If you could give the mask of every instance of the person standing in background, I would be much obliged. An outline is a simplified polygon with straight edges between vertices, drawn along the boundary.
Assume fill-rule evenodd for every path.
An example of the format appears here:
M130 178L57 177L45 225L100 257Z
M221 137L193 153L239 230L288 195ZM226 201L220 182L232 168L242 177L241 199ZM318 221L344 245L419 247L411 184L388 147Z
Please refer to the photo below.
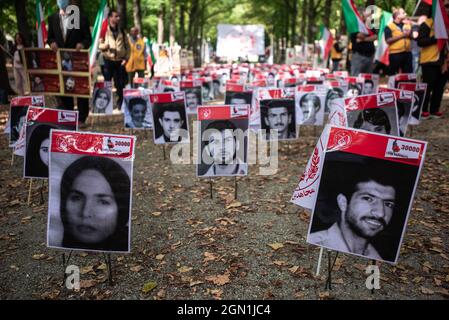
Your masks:
M126 65L126 70L128 74L128 80L132 87L134 77L136 72L137 72L139 78L144 78L145 74L146 66L146 61L147 57L145 43L143 39L139 34L139 29L136 27L132 27L130 31L129 39L130 55L129 59Z
M336 35L335 42L331 50L332 69L332 73L339 70L339 65L341 61L343 58L343 54L344 48L341 46L340 41L341 36L340 35Z
M108 26L105 34L100 39L99 48L102 52L104 60L104 81L112 81L114 78L114 83L117 90L118 102L114 109L120 109L123 101L123 88L125 87L126 77L126 73L125 66L129 58L129 47L128 40L123 29L119 27L120 17L116 9L110 9L108 16Z
M438 41L435 36L435 31L434 20L431 18L427 18L424 23L422 23L419 29L419 34L417 40L418 44L421 48L420 59L420 63L422 70L422 78L424 83L427 83L427 89L421 116L422 119L428 119L429 117L440 118L444 115L439 111L441 104L446 84L449 77L449 56L446 42L445 47L440 52L438 45ZM444 4L447 13L449 10L449 1L445 0ZM431 6L426 16L431 16Z
M80 24L78 29L70 25L73 21L73 17L66 12L66 10L70 3L70 0L57 0L59 12L52 14L48 19L48 38L47 42L51 49L56 52L60 48L77 49L75 50L89 49L92 44L92 39L88 19L84 14L80 12ZM89 99L85 98L77 98L78 105L80 128L86 127L86 120L89 114ZM74 98L70 97L59 97L62 104L62 109L67 110L74 110Z
M16 91L19 96L23 96L25 93L25 89L26 77L23 64L23 59L21 53L26 46L24 37L21 33L17 33L15 37L15 44L13 58L14 56L13 63L13 69L16 88Z
M398 9L393 10L393 20L385 29L385 40L389 46L389 57L390 61L389 70L389 75L395 75L399 73L412 73L413 69L413 59L411 51L411 36L412 28L410 24L405 22L407 15L403 7Z

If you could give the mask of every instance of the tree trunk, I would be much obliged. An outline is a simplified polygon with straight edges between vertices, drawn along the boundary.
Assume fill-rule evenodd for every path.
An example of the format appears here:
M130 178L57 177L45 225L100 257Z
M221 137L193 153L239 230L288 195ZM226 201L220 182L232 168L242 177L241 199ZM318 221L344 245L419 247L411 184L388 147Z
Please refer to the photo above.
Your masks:
M15 3L16 14L17 20L18 31L23 34L23 35L25 39L26 43L30 44L31 42L31 36L30 32L31 28L28 26L27 21L28 21L26 7L26 0L16 0Z
M186 8L184 3L183 2L180 6L179 21L180 26L179 33L179 43L182 48L184 48L185 44L185 14Z
M169 40L170 46L173 46L175 42L176 24L176 0L171 0L170 16L169 33Z
M324 12L323 23L326 27L330 29L330 17L332 13L332 7L333 1L331 0L325 0Z
M190 9L189 14L189 23L188 28L189 42L189 46L188 44L189 49L194 50L195 42L195 37L197 37L197 33L195 33L195 27L197 23L197 21L199 17L199 0L192 0Z
M117 0L117 10L120 17L120 27L124 30L128 29L127 28L127 15L126 0Z
M165 7L166 6L162 5L158 16L158 37L157 35L158 44L162 44L164 41L164 21L165 11Z
M291 34L291 47L294 47L298 42L298 36L296 30L297 23L298 9L298 0L293 0L292 9L291 28L290 32Z
M141 33L142 35L143 33L142 21L141 4L141 0L133 0L133 14L134 26L138 28Z
M307 14L308 4L308 0L303 0L302 11L301 31L300 33L302 38L305 40L307 30Z
M1 48L0 51L0 75L2 75L0 78L0 89L4 90L7 95L14 95L15 93L11 87L9 80L9 78L6 65L6 57L4 52ZM6 41L5 35L3 30L0 30L0 44L5 47Z

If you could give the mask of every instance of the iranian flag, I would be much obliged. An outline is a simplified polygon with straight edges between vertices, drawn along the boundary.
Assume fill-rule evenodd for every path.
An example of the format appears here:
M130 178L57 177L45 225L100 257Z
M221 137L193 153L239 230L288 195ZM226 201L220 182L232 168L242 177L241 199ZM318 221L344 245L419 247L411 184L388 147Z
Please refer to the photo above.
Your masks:
M388 66L389 64L389 47L387 43L386 42L384 34L385 34L385 29L393 20L392 14L386 11L382 11L381 19L379 31L378 44L376 52L375 59L376 60Z
M97 13L93 29L92 40L93 43L90 49L90 65L91 69L96 63L96 59L99 43L100 38L105 36L107 30L108 22L108 14L109 10L107 6L107 0L101 0L100 7Z
M40 48L44 48L47 40L47 30L45 21L43 11L42 5L40 0L36 0L36 26L38 37L38 47Z
M320 42L322 57L323 61L326 62L328 58L333 45L334 41L333 37L330 31L323 25L321 27L321 33Z
M448 35L447 30L449 27L449 18L445 10L443 0L433 0L432 5L432 16L434 23L435 38L438 40L438 45L440 52L444 47L448 40Z
M153 49L153 45L149 38L146 39L147 62L150 68L156 63L156 60Z
M361 33L369 35L373 35L372 31L367 28L360 15L355 5L353 0L342 0L342 7L346 25L349 34L356 33Z

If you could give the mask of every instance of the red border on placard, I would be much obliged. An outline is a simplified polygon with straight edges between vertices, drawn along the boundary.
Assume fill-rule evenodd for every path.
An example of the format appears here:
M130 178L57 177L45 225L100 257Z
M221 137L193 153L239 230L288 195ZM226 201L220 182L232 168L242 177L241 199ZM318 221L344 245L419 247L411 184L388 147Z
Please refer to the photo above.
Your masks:
M150 94L150 99L151 103L168 103L182 101L184 100L184 95L183 97L184 92L176 92L174 93L162 93ZM182 98L176 99L174 97L178 95L181 96L182 94Z
M422 161L426 145L426 143L422 141L407 139L391 136L377 134L353 129L337 127L331 127L329 135L328 143L326 148L326 152L335 151L341 151L384 160L412 165L419 167ZM421 147L418 159L411 159L399 158L385 157L386 149L390 139L400 142L419 144Z
M209 120L220 120L243 119L248 119L248 114L249 104L247 110L246 115L241 115L233 117L231 113L231 107L242 107L242 105L211 105L209 106L200 106L197 108L198 116L198 121Z
M401 96L401 92L408 92L412 94L412 96L414 93L413 91L397 89L380 87L379 86L378 91L379 93L388 92L394 93L396 100L408 100L412 101L413 99L413 95L411 98L409 99L405 99L402 97Z
M239 84L233 84L227 83L226 86L226 91L229 92L245 92L245 85Z
M395 107L395 100L394 102L393 100L391 104L388 104L378 105L378 94L373 94L369 95L366 95L358 96L350 98L346 98L344 101L346 111L364 110L368 109L389 107ZM395 97L394 93L390 93Z
M28 110L27 117L27 122L32 121L49 123L53 123L67 125L77 125L78 119L78 112L76 111L45 108L36 107L30 106ZM74 114L76 118L76 121L59 121L59 114L63 112L66 113Z
M295 91L300 92L312 92L316 90L316 85L300 85L302 86L297 86L297 90Z
M42 105L36 105L36 107L43 107L45 103L45 99L44 96L22 96L20 97L16 97L11 100L10 106L13 107L33 106L33 98L36 98L41 97L42 99Z
M110 134L91 133L85 132L79 132L63 130L52 130L51 143L51 152L60 153L97 156L103 156L115 158L129 158L133 155L135 140L135 136L129 136ZM116 153L109 151L103 153L103 143L105 138L108 139L108 138L124 140L130 139L129 152L120 153Z

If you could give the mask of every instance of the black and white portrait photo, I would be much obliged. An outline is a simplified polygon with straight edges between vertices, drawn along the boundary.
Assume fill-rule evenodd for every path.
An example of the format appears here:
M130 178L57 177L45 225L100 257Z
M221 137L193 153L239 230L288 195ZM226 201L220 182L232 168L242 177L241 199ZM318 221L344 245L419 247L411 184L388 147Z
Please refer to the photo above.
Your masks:
M201 138L198 159L201 159L197 167L197 176L202 177L233 176L244 176L248 174L247 153L247 135L249 123L247 118L245 119L209 120L204 120L200 121L200 126Z
M399 136L397 115L395 107L380 107L378 108L369 108L361 110L347 111L347 116L349 127L365 130L371 132Z
M24 163L24 178L39 178L44 179L48 178L49 153L50 141L50 131L53 129L59 129L76 130L76 125L69 125L50 123L31 122L26 129L26 149Z
M297 94L297 98L299 107L301 112L299 118L300 124L305 125L323 125L324 119L324 105L325 101L324 97L313 92L307 93L301 93Z
M92 103L92 113L97 114L112 114L113 110L113 103L112 88L106 87L96 87L94 90L93 94Z
M180 90L185 92L185 97L187 112L190 114L196 114L197 108L200 105L202 105L202 87L192 87L190 88L180 88L182 89Z
M178 101L163 103L153 103L152 108L153 118L154 140L155 144L184 143L189 143L189 134L185 100L178 100Z
M262 131L266 133L266 139L270 140L272 135L279 140L291 140L297 138L296 117L295 112L295 101L292 99L272 99L268 100L260 100L261 126Z
M342 88L336 87L332 87L327 91L325 103L325 113L329 113L331 109L330 107L333 101L336 99L344 98L344 92Z
M10 123L9 121L10 129L10 146L11 146L18 141L22 128L26 122L26 118L28 109L28 106L16 106L11 108L10 115Z
M252 101L252 96L253 96L252 92L233 92L227 91L225 97L225 104L228 105L244 105L248 104L251 105Z
M335 151L326 153L317 196L309 228L307 242L322 247L371 259L396 263L399 252L403 233L405 229L409 211L420 166L414 166L407 164L364 156L347 152Z
M61 61L62 71L73 71L73 67L72 56L70 52L66 51L62 51L61 54Z
M100 156L94 156L55 152L51 154L49 189L49 208L47 242L48 247L79 250L113 252L130 252L130 224L132 173L132 161L127 161Z
M138 129L152 128L152 117L150 105L149 101L148 96L130 96L124 96L124 110L125 128Z
M349 83L348 87L348 91L346 95L348 98L355 97L356 97L362 94L362 84L358 83Z

